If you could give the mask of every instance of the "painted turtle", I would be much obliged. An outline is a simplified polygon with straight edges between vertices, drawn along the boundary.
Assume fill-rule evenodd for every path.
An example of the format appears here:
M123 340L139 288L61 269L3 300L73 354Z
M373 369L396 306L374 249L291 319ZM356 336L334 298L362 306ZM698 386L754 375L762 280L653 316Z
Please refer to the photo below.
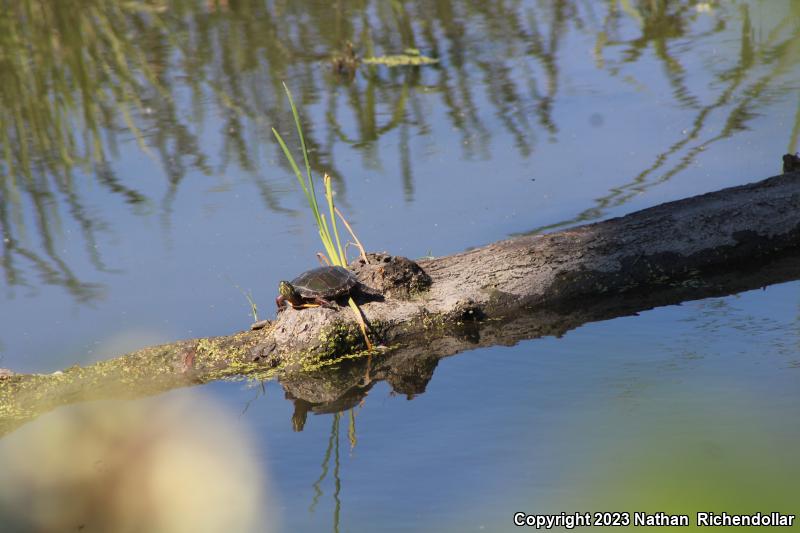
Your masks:
M287 304L294 308L315 307L313 306L332 307L330 300L334 300L352 294L356 288L360 288L360 284L354 273L342 266L324 266L304 272L290 282L284 281L279 282L279 295L276 299L276 304L279 312L285 309Z

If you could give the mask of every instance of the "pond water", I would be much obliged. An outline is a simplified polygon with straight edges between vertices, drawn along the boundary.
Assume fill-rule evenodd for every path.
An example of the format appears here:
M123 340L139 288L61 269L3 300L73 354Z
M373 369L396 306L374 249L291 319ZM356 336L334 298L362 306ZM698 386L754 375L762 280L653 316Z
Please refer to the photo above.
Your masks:
M19 2L0 13L0 228L3 234L0 365L18 372L50 372L175 339L231 334L252 322L246 293L251 293L261 317L272 316L278 281L315 265L320 244L301 190L272 135L272 127L293 140L291 115L281 83L286 82L299 104L315 175L331 174L338 204L367 248L413 257L445 255L519 234L551 231L778 174L781 154L798 150L800 119L800 2L516 1L319 2L179 0L118 5ZM513 531L513 512L658 511L796 512L800 393L800 282L790 282L747 293L692 302L586 326L554 338L468 352L441 361L425 392L409 401L380 382L358 406L342 412L310 416L302 432L292 431L292 406L277 383L218 382L143 399L62 407L0 439L0 465L20 465L15 487L30 483L32 499L21 505L6 485L0 492L6 522L22 530L46 527L21 511L39 496L31 471L58 479L60 466L39 459L88 449L76 434L109 411L140 429L156 411L175 430L152 440L200 449L184 471L176 467L173 477L216 496L192 527L213 532L216 521L240 531ZM360 56L398 54L411 47L439 62L420 68L360 64L351 75L333 72L330 59L349 43ZM99 531L163 508L131 505L133 509L100 519L67 518ZM166 517L149 530L183 531ZM105 429L94 439L127 439ZM51 440L56 450L29 445Z

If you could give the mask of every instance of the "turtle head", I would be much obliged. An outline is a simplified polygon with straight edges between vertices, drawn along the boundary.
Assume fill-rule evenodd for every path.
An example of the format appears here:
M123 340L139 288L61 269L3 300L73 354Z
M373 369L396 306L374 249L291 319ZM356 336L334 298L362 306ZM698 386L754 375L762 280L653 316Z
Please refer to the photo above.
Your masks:
M279 286L279 294L288 300L294 300L297 294L295 288L290 282L286 281L280 281Z

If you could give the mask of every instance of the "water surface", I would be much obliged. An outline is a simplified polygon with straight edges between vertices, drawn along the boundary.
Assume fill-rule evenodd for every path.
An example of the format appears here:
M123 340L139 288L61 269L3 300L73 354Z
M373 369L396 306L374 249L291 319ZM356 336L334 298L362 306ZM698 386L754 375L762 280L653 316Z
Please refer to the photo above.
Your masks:
M245 292L251 291L261 317L271 315L277 282L315 265L319 244L302 193L271 135L272 126L291 138L291 117L281 84L285 81L299 101L315 173L332 175L337 201L367 247L413 257L445 255L517 234L558 229L777 174L782 153L797 151L800 132L800 3L756 0L745 2L468 2L257 2L83 3L15 3L0 16L0 229L3 233L0 366L23 372L48 372L175 339L228 334L251 323ZM510 530L512 512L720 508L729 512L793 510L785 495L796 474L798 383L798 282L733 296L700 301L582 327L562 337L463 353L440 363L425 393L410 401L378 383L361 406L337 414L311 415L302 433L292 432L292 407L276 384L218 383L152 398L155 405L196 393L222 406L227 417L237 420L270 504L270 520L283 531L387 531ZM351 76L334 73L329 60L351 41L359 56L399 53L410 47L440 61L432 66L405 69L361 65ZM29 426L53 424L58 411ZM23 431L3 438L8 451Z

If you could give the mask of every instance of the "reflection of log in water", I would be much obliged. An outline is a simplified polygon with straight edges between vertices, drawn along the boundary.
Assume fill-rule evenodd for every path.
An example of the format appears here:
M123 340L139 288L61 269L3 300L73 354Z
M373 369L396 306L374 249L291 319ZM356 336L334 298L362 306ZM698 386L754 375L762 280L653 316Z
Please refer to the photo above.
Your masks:
M285 312L265 330L222 337L188 340L143 350L83 368L75 367L53 375L14 375L0 381L0 432L9 431L21 423L59 405L88 399L138 396L230 376L278 377L298 406L293 425L300 430L308 412L328 412L349 409L365 396L374 382L385 379L396 392L411 395L422 393L440 358L480 346L509 345L525 339L562 334L582 324L617 317L688 300L724 295L800 278L800 173L794 173L646 209L626 216L547 235L532 236L503 241L463 253L421 262L433 282L429 289L405 298L398 289L388 290L386 300L363 303L363 309L383 342L393 348L370 358L348 355L358 351L361 340L348 309L313 309ZM366 282L377 286L391 277L393 262L364 267L360 274ZM368 367L371 381L364 379Z

